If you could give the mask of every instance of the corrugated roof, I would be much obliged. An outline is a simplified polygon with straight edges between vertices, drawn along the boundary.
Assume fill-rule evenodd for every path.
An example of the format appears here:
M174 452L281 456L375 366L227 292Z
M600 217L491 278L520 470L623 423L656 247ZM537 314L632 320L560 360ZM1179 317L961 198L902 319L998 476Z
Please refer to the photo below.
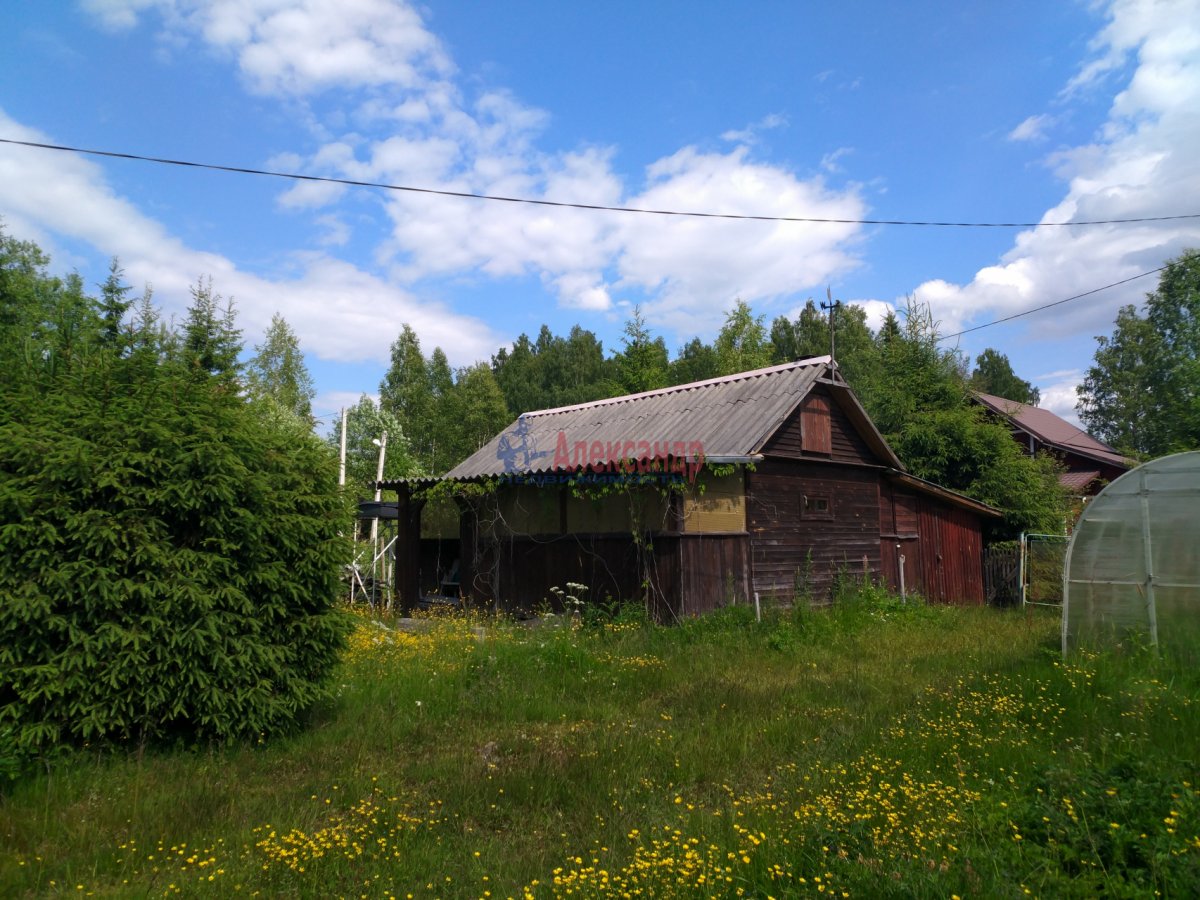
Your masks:
M984 393L975 393L976 397L985 407L1006 418L1041 442L1059 449L1125 468L1130 468L1134 463L1080 429L1048 410Z
M704 457L748 458L756 453L805 396L819 377L833 374L828 355L678 386L570 406L526 413L469 458L447 473L447 478L458 480L509 474L536 474L554 471L555 451L565 443L575 467L575 445L601 443L605 449L600 461L606 465L642 453L626 451L627 444L702 446Z
M1095 469L1066 472L1059 476L1059 483L1064 487L1074 492L1082 492L1093 482L1101 478L1101 470Z

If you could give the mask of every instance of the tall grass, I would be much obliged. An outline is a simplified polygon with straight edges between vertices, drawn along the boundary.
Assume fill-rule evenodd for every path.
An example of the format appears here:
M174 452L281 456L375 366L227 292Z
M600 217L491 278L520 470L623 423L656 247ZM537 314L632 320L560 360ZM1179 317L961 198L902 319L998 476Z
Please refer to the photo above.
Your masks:
M1200 879L1198 675L1144 653L1057 659L1057 618L903 603L869 588L851 591L830 611L771 612L762 623L738 606L670 628L649 625L635 615L529 627L490 620L434 619L412 633L362 615L339 674L336 701L314 712L305 732L269 744L202 750L78 753L11 787L0 808L0 895L55 895L472 896L999 896L1192 895Z

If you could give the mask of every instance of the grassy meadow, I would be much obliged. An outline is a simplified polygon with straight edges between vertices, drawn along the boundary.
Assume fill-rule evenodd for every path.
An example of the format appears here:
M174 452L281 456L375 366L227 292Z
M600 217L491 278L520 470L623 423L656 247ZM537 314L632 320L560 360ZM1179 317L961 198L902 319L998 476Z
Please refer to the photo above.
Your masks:
M436 618L411 633L361 611L331 700L294 737L256 745L195 750L76 751L6 788L0 803L0 896L527 897L1019 897L1190 897L1200 890L1200 673L1141 651L1059 659L1056 614L903 605L870 589L826 611L771 612L761 624L743 607L664 629L625 615L532 627L484 619Z

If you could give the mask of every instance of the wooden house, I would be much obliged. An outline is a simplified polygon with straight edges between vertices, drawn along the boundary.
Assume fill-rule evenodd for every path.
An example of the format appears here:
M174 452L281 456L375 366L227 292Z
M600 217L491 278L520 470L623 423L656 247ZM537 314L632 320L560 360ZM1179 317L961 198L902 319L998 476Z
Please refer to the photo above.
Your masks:
M991 415L1006 424L1015 439L1030 456L1045 452L1055 456L1065 468L1059 482L1076 498L1091 498L1107 485L1137 464L1049 410L992 395L976 392L972 398Z
M997 510L908 474L828 356L708 380L525 415L440 480L386 482L384 487L398 492L397 592L402 609L429 594L460 594L469 600L511 610L534 609L571 583L587 585L587 598L643 599L661 621L704 612L731 602L790 602L799 595L824 603L836 579L870 577L939 602L982 604L982 523Z

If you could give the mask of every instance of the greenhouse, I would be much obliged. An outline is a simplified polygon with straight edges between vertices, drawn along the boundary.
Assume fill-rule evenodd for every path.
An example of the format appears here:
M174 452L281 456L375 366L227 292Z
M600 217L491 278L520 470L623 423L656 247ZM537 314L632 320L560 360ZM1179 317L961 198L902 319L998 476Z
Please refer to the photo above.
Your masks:
M1083 511L1067 552L1064 575L1063 654L1082 647L1095 648L1147 644L1190 656L1200 650L1200 504L1200 450L1159 458L1124 474L1106 487Z

